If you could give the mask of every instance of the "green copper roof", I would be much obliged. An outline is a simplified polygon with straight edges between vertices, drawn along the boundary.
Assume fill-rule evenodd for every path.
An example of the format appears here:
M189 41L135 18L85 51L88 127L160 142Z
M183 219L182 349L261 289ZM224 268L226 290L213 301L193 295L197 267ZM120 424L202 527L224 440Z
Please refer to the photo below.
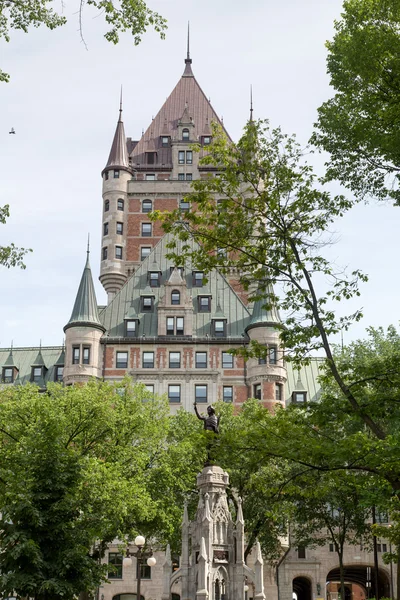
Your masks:
M281 324L281 319L278 310L272 302L272 306L268 308L264 307L269 303L269 298L273 298L274 292L271 284L268 284L267 288L266 288L264 297L256 301L254 305L251 319L247 328L253 327L257 325L266 325Z
M55 380L55 371L58 359L64 350L60 345L56 347L42 347L12 348L0 349L0 372L3 367L13 366L18 370L14 385L22 385L31 382L32 367L37 366L45 366L43 371L44 375L43 379L40 383L41 387L45 387L47 383ZM12 351L13 358L13 365L6 364ZM41 356L42 364L37 364L39 353ZM9 384L0 384L0 388L7 385Z
M15 363L13 355L13 350L11 349L6 361L4 364L4 366L9 366L7 367L15 366Z
M86 264L82 276L75 302L70 319L66 326L64 327L64 331L70 327L79 325L84 326L93 326L97 328L103 329L99 319L96 296L89 262L89 252L88 250Z
M33 361L32 366L38 367L41 366L46 366L42 355L41 348L42 347L40 347L35 359L34 358L34 363Z

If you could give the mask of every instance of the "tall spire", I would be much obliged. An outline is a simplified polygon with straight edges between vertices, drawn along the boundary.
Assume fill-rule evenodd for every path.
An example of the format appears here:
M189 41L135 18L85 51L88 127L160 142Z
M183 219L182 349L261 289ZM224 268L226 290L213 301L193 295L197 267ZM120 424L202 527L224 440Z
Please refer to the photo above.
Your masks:
M252 85L250 85L250 122L253 122L253 102L252 89Z
M104 330L103 326L100 322L98 313L96 296L93 282L89 260L89 245L88 245L86 262L79 287L70 319L66 326L64 327L64 331L69 328L75 326L91 326L99 329Z
M125 133L122 118L122 87L121 85L120 100L119 117L110 153L105 169L112 168L118 168L130 170L129 165L126 141Z
M191 69L192 60L190 57L190 24L188 21L187 42L187 56L185 60L185 68L184 72L182 76L185 77L193 77L192 67Z

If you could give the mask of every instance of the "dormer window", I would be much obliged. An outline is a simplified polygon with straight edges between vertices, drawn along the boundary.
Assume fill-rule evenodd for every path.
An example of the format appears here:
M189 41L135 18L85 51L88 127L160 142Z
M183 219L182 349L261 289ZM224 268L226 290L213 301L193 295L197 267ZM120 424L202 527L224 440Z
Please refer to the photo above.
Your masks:
M63 371L64 367L63 365L61 366L56 366L55 369L55 373L54 380L57 382L61 382L63 378Z
M150 287L160 287L160 281L161 279L160 274L158 271L154 271L149 273L149 281Z
M2 374L2 382L7 384L12 383L13 383L14 379L14 368L12 367L3 367Z
M154 297L150 296L142 296L141 301L141 306L142 312L153 312L154 302Z
M189 130L188 128L184 128L182 131L182 140L184 141L188 141L189 139Z
M161 139L161 143L162 147L169 147L170 143L170 137L168 136L162 136Z
M226 320L224 319L214 319L212 322L212 334L213 336L223 338L221 337L226 337Z
M138 320L134 319L126 319L125 322L125 337L137 337L138 333Z
M146 163L149 164L154 164L156 161L156 153L154 152L146 152Z
M180 305L180 292L177 290L173 290L171 293L171 304L174 305Z
M203 271L196 271L194 272L193 273L193 286L196 287L203 287L204 274Z
M43 376L43 367L32 367L31 376L31 381L35 383L39 383Z
M295 404L305 404L307 400L307 393L306 391L296 392L296 391L292 393L292 402Z
M198 296L198 312L207 313L211 312L211 296Z
M203 145L210 145L211 143L211 136L203 136Z

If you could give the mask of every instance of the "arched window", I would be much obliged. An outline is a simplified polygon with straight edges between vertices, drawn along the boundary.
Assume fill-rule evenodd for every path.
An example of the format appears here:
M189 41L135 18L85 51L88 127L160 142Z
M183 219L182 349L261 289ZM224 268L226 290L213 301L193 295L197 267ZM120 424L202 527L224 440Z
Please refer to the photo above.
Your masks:
M182 131L182 140L189 140L189 129L185 128Z
M120 198L120 199L117 200L117 210L124 211L124 200Z
M173 290L171 293L171 304L174 305L179 305L180 303L180 292L177 290Z
M150 199L146 199L142 201L142 212L144 213L148 213L152 211L152 202Z

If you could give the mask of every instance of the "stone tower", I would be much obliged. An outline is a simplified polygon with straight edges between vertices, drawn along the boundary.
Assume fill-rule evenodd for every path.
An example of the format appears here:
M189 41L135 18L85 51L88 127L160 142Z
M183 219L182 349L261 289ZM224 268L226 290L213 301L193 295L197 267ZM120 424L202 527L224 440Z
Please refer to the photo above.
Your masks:
M197 485L199 492L199 501L195 520L190 523L185 505L182 529L182 547L180 568L171 575L167 559L164 574L165 585L162 600L168 600L170 587L176 580L181 580L182 600L245 600L245 582L253 583L257 600L265 600L263 581L263 560L258 550L254 571L246 566L244 560L244 522L240 499L235 524L232 518L226 493L229 485L229 476L218 466L205 466L197 479Z

